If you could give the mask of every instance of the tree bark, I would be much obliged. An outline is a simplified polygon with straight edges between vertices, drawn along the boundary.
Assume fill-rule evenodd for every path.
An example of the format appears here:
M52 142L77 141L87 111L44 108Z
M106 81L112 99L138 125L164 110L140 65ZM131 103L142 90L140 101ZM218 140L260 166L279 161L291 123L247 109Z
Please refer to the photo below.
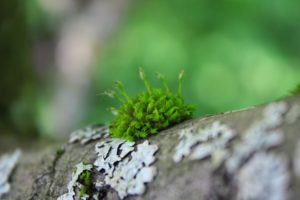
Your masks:
M281 131L283 137L281 142L275 142L270 147L253 149L244 159L239 159L240 163L235 170L229 170L230 160L239 154L243 154L243 148L247 147L247 139L245 135L263 119L263 115L268 105L276 104L276 102L244 110L232 112L190 120L177 125L148 138L149 142L158 146L159 150L155 153L156 160L153 164L157 169L158 173L152 182L146 184L146 192L142 195L129 196L125 199L170 199L174 200L185 199L269 199L288 199L295 200L300 198L299 153L300 137L299 133L300 125L300 96L294 96L279 101L287 106L287 110L283 112L279 123L268 132L271 133ZM10 178L11 190L1 198L6 200L23 199L33 200L38 199L56 199L67 191L67 186L76 165L81 162L93 164L96 159L95 145L99 140L83 145L79 143L71 144L55 144L45 149L41 148L33 152L24 152ZM235 137L224 148L228 154L220 164L215 166L212 161L212 153L204 159L191 160L187 156L178 162L174 162L174 155L180 142L179 133L183 130L190 130L197 126L197 130L202 130L214 123L218 122L227 126L235 133ZM119 199L117 191L110 187L105 187L101 199ZM277 156L281 158L282 164L267 163L267 160ZM274 179L273 182L265 182L264 177L254 177L262 172L266 179ZM264 163L259 171L255 172L257 164ZM275 182L279 184L273 186ZM260 189L266 191L258 191Z

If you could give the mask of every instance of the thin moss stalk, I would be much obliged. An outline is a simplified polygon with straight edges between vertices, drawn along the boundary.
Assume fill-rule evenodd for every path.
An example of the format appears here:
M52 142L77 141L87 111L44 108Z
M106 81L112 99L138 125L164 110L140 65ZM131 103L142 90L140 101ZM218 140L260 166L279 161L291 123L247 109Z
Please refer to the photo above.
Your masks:
M151 91L152 91L151 87L148 82L146 78L145 79L145 74L142 68L140 68L139 71L140 76L141 80L143 80L145 86L147 90L149 95L151 95Z

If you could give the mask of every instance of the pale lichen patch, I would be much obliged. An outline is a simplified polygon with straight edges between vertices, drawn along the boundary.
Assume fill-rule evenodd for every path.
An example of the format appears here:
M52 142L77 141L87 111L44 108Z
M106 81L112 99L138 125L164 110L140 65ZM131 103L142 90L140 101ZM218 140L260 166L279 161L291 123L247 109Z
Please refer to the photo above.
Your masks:
M228 172L232 173L240 168L244 162L245 162L256 152L258 151L267 150L272 147L278 146L283 140L283 134L277 131L265 133L263 130L257 129L254 130L249 132L242 138L242 141L236 146L233 154L228 160L226 165Z
M282 132L276 128L283 123L283 116L287 110L287 104L283 102L273 103L266 107L263 113L263 119L255 123L249 128L243 136L239 144L235 146L232 156L228 159L226 163L226 167L229 173L232 173L239 169L254 153L260 151L264 151L276 146L280 145L283 141L284 137Z
M6 154L0 157L0 199L1 197L1 196L9 192L10 190L10 185L8 182L8 180L13 170L18 162L21 155L21 151L20 150L16 150L14 153L10 154Z
M240 170L237 176L237 200L252 200L254 199L259 200L283 200L287 199L287 191L289 184L289 176L287 164L287 160L281 156L269 153L262 152L255 154L253 158L244 166Z
M86 194L79 199L81 200L89 200L90 196ZM95 200L95 199L96 198L92 199Z
M300 117L300 105L298 104L294 104L290 109L286 116L286 122L290 124L292 124L296 122Z
M217 121L212 124L206 127L205 129L197 130L195 134L191 133L190 129L184 130L180 134L180 141L177 147L176 146L176 151L173 157L174 162L179 162L185 157L189 157L189 159L194 160L201 160L210 156L212 157L212 161L215 167L218 167L224 160L228 154L227 149L226 149L229 143L235 135L233 131L228 127L224 125Z
M274 128L282 124L283 122L285 113L288 111L288 106L286 102L274 102L276 103L272 103L267 106L266 107L263 112L263 119L262 121L265 126L270 128Z
M98 156L94 164L97 168L98 171L104 170L105 174L111 177L112 176L115 169L115 164L121 160L123 158L129 153L134 150L134 142L129 142L122 139L112 139L114 140L102 141L96 144L95 149L96 152Z
M189 128L187 129L183 129L179 134L179 138L180 142L179 143L176 147L175 153L173 157L173 161L177 163L181 161L183 158L188 156L191 152L191 148L199 142L201 141L201 137L197 134L192 134L192 132L193 128Z
M72 174L72 178L70 182L68 184L68 192L57 198L59 199L56 200L73 200L75 195L76 195L75 191L75 187L77 187L81 185L77 182L79 178L79 177L85 170L89 170L89 171L94 167L90 164L86 165L82 163L80 163L76 165L76 171Z
M148 141L144 141L144 143L138 144L135 152L133 147L135 143L122 140L118 139L113 139L115 140L104 142L98 143L96 146L96 151L98 155L98 158L93 165L97 166L97 170L104 172L105 178L104 183L98 185L108 185L117 191L118 195L122 199L129 195L139 195L145 193L145 183L148 183L152 181L156 174L156 168L153 166L149 166L156 160L154 155L158 149L157 145L150 145Z
M94 125L81 129L77 130L71 133L70 140L69 138L69 143L74 143L80 141L81 144L85 144L91 141L103 138L108 137L109 133L109 129L108 126Z

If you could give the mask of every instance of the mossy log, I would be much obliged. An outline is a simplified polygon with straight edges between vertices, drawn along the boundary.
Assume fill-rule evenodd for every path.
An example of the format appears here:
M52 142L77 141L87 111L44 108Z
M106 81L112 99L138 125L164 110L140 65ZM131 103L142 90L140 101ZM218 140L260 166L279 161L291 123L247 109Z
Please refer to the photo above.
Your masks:
M148 138L149 142L158 146L159 150L154 154L156 161L152 164L157 168L157 173L153 181L146 184L146 191L141 195L128 195L125 199L165 200L170 199L174 200L213 199L243 199L282 200L286 199L297 200L300 196L300 151L300 96L294 96L267 104L239 111L224 113L215 116L211 116L189 120L161 132ZM10 191L1 197L5 200L27 200L56 199L66 192L75 167L79 163L94 163L97 158L95 151L95 144L103 139L99 139L84 145L78 143L54 144L46 149L41 148L33 152L24 151L9 180L11 187ZM215 137L208 137L207 140L195 137L197 141L189 144L188 139L184 140L184 134L190 134L194 136L203 131L208 134L216 130L209 127L216 122L225 126L235 135L220 146L220 140L214 143ZM102 188L98 198L103 199L115 200L120 199L117 191L108 185ZM189 152L181 152L182 148L186 147ZM226 128L220 131L226 132ZM141 144L144 141L136 141Z

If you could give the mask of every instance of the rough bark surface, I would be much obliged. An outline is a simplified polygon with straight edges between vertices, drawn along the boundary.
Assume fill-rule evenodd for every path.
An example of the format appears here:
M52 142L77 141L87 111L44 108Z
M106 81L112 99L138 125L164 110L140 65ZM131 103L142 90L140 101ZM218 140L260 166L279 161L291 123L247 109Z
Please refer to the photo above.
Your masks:
M203 128L216 121L218 121L234 130L238 138L233 140L230 149L239 144L239 139L251 125L262 118L262 112L266 105L261 105L250 109L233 112L224 113L216 116L212 116L190 120L173 127L149 138L150 143L158 145L159 151L154 155L157 159L155 163L158 173L153 182L147 184L147 189L144 195L138 196L130 196L125 199L165 200L168 199L176 200L185 199L191 200L206 199L244 199L238 196L239 185L236 185L234 177L235 173L230 175L226 172L224 163L218 169L213 168L210 159L198 160L193 161L188 159L184 159L180 162L176 163L172 160L176 147L180 141L178 135L181 130L191 127L196 126ZM61 144L55 144L51 147L46 149L40 149L33 152L24 152L10 179L11 187L11 191L1 198L8 200L22 199L29 200L56 199L61 195L67 192L67 186L76 165L81 162L92 163L96 160L95 145L98 141L95 141L85 145L77 143L73 144L63 144L64 153L60 152ZM284 133L284 141L277 147L269 149L266 153L271 153L277 155L283 155L287 160L288 166L287 171L289 177L285 199L290 199L295 200L300 198L300 177L297 177L294 166L297 143L300 139L300 115L298 110L292 112L296 105L300 106L300 96L295 96L280 101L287 104L288 108L287 112L284 116L282 124L278 128ZM119 199L117 192L114 189L107 187L103 199L115 200ZM288 115L294 115L288 121ZM262 197L254 199L264 199Z

